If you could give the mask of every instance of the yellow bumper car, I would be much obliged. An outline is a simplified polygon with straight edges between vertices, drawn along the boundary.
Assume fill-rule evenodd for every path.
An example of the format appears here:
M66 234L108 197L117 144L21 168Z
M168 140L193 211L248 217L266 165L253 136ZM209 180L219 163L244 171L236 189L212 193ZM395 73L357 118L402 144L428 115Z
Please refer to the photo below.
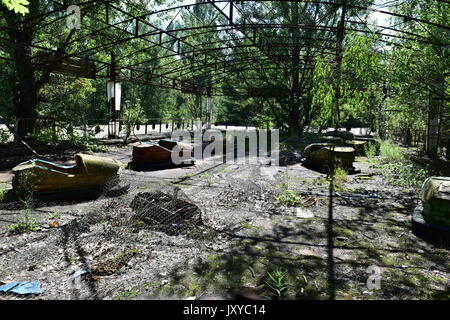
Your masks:
M62 165L47 161L38 159L32 159L22 163L13 168L13 178L12 185L14 193L19 197L25 193L32 194L39 198L46 198L58 195L71 196L78 196L82 198L88 197L91 195L98 194L109 180L114 177L120 175L122 163L112 159L82 154L75 154L75 165Z

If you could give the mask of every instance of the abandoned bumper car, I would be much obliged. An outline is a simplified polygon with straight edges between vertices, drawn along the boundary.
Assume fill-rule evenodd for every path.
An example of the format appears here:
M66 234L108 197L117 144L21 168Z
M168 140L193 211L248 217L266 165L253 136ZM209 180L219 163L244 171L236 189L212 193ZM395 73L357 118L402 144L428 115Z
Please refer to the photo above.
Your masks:
M304 149L303 156L303 164L308 167L325 170L331 170L329 169L340 167L350 172L356 171L354 167L353 168L353 163L355 159L355 149L351 147L345 146L338 146L334 144L330 143L314 143L309 145Z
M369 144L374 144L376 149L379 149L377 142L373 137L369 136L356 136L350 132L336 130L325 133L323 137L321 138L322 142L327 143L331 143L340 146L345 146L354 148L357 156L364 156L366 153L366 146Z
M172 140L163 139L156 142L138 142L133 145L131 168L138 171L152 170L156 170L176 167L179 166L187 166L192 165L196 162L193 156L193 149L190 145Z
M31 195L35 198L42 200L61 200L65 199L78 200L88 199L99 196L106 184L110 182L114 184L113 180L118 178L121 172L122 163L112 159L82 154L75 154L75 165L63 165L39 159L32 159L19 164L13 168L13 173L12 190L9 191L9 200L14 200L22 197Z
M412 216L412 230L417 236L431 240L443 241L447 242L450 241L450 177L431 177L426 179L422 185L421 196L422 204L416 207Z

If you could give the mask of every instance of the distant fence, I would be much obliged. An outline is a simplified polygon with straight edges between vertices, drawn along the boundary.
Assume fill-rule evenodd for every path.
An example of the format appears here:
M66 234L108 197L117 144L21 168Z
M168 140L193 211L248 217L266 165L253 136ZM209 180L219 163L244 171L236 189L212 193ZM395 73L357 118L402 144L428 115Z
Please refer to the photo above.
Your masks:
M100 119L88 120L81 122L74 121L70 123L67 121L45 118L20 118L13 123L9 123L10 127L17 131L19 122L24 130L38 136L46 136L47 139L56 141L65 139L71 134L75 134L79 136L91 136L96 139L106 139L112 136L124 137L126 128L124 120L113 121L105 119ZM196 119L169 119L153 118L141 122L137 122L131 129L132 134L136 134L143 135L147 134L152 135L162 133L172 132L176 130L198 130L206 126L206 122ZM0 124L0 128L4 132L8 130L3 120ZM12 136L7 140L12 141Z
M426 129L418 130L410 130L409 138L406 137L406 129L394 129L392 130L387 130L386 134L386 138L388 138L391 140L399 142L405 145L409 145L409 146L425 148L426 138L427 133ZM443 142L446 137L442 136L440 140Z

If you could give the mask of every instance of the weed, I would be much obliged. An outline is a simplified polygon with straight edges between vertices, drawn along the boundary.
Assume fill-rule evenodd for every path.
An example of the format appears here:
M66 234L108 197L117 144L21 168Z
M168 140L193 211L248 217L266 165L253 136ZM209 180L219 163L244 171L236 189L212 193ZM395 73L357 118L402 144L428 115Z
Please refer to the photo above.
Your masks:
M295 207L299 206L303 203L302 198L296 195L295 192L289 189L286 190L286 191L279 196L278 195L277 199L281 204L286 205L291 207Z
M382 262L384 266L394 266L398 264L397 259L396 261L395 257L390 256L386 255L381 258L381 262Z
M201 284L197 281L192 281L194 282L190 282L184 287L186 288L185 293L186 296L195 296L199 294L201 292L202 288Z
M118 261L125 256L125 253L122 252L118 254L109 260L109 261L113 263Z
M58 219L61 215L61 213L57 212L55 212L51 214L48 216L49 221L50 220Z
M39 231L40 229L40 224L32 217L28 214L25 214L23 218L19 218L18 222L15 224L11 225L7 227L7 230L11 232L19 233L27 231Z
M350 229L338 226L335 226L334 228L334 232L339 235L344 236L350 238L354 237L355 235L354 231L353 231Z
M261 228L262 227L251 225L252 224L242 223L240 225L243 229L252 230L260 230Z
M347 182L348 178L348 174L346 170L342 168L339 167L335 169L334 174L334 183L337 185Z
M285 282L285 278L287 273L287 271L280 268L278 268L272 273L268 272L267 275L268 279L263 282L272 290L274 294L277 299L281 299L283 294L288 288L288 287Z
M207 181L208 187L212 187L212 185L216 183L216 180L213 178L208 178Z
M114 298L118 300L125 299L131 299L137 297L139 294L140 293L136 290L127 290L129 291L124 291L117 294Z
M86 151L91 152L105 152L109 149L106 146L97 144L87 144L85 147Z

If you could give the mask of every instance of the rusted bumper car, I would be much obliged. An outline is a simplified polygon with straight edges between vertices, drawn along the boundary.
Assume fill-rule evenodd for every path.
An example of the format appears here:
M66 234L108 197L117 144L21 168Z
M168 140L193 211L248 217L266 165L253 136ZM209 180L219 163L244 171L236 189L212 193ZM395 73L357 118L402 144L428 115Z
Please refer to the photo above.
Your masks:
M420 237L431 240L450 242L450 177L431 177L426 179L422 185L421 196L422 204L416 207L412 216L412 229L413 233Z
M339 146L334 144L328 143L314 143L309 145L304 149L303 156L303 163L305 166L323 170L328 171L334 168L342 168L350 172L355 171L355 168L353 167L353 163L355 159L355 149L351 147L345 146Z
M107 158L81 154L75 154L75 165L63 165L48 161L39 159L32 159L19 164L13 168L13 173L12 190L9 191L9 200L19 199L25 197L31 197L43 200L61 200L65 199L78 200L89 199L94 198L102 192L106 183L112 179L119 176L123 165L119 161Z
M189 166L195 164L195 159L193 156L193 149L190 145L172 140L163 139L156 142L140 142L133 144L131 168L137 171L147 171L164 169L185 166Z

